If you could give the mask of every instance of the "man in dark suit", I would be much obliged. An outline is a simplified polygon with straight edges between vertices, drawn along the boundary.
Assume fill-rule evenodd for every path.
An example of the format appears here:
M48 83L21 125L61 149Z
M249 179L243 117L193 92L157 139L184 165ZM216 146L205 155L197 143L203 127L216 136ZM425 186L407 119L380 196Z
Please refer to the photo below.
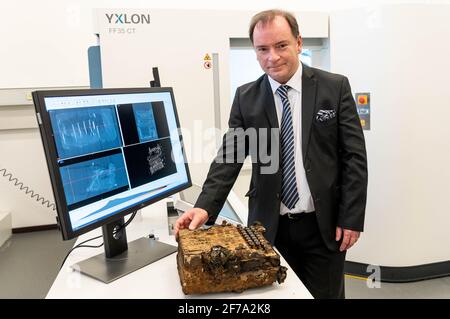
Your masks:
M249 193L249 224L260 220L267 230L266 237L280 252L315 298L345 298L344 287L344 271L345 253L358 239L363 229L367 187L367 167L364 137L347 77L311 68L299 62L298 56L301 52L302 42L295 17L289 13L278 10L268 10L255 15L251 21L249 33L259 62L266 75L237 89L229 120L229 131L225 134L223 146L211 166L201 194L192 210L185 212L178 220L175 226L176 235L181 228L195 229L217 217L242 167L242 161L235 158L240 149L252 156L252 177ZM251 142L249 130L256 131L256 144ZM266 151L270 158L270 163L262 155ZM229 160L230 152L233 156L234 161Z

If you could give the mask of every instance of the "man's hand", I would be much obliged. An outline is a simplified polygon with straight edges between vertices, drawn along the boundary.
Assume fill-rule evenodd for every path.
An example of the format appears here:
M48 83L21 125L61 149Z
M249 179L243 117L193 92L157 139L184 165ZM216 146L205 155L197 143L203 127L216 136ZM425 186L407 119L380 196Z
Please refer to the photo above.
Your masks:
M336 241L339 241L341 238L343 232L343 239L340 248L340 252L350 249L357 241L359 239L360 233L359 231L355 231L346 229L342 229L341 227L336 227Z
M206 210L199 208L194 208L187 211L180 216L177 220L174 227L175 237L178 238L178 234L180 229L190 228L190 230L194 230L202 226L208 219L208 214Z

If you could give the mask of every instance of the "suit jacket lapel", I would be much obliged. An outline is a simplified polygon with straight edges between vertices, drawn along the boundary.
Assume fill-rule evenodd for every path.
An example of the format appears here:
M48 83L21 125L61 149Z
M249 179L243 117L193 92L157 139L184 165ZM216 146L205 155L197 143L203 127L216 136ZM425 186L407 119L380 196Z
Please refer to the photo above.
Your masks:
M265 75L265 77L263 81L262 80L263 88L263 98L262 100L264 104L264 107L266 115L272 128L278 128L279 126L278 121L275 104L273 93L267 75Z
M305 163L305 160L309 143L311 127L314 114L317 84L312 71L309 67L303 64L302 83L302 146L303 160Z

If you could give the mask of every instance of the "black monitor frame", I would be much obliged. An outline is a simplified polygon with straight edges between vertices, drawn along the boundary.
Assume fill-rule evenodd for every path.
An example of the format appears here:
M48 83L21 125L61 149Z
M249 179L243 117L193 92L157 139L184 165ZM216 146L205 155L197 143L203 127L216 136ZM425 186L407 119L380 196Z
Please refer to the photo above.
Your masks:
M156 240L143 237L128 243L126 235L124 217L129 214L158 201L168 196L190 187L192 184L185 153L175 101L172 88L132 88L65 90L36 91L32 93L46 158L55 199L58 216L57 220L64 239L68 240L102 226L105 252L80 262L72 268L76 270L98 280L109 283L164 257L177 251L177 247ZM49 114L45 106L45 97L55 97L123 94L148 93L160 93L169 92L171 97L185 167L188 181L180 186L171 189L141 203L128 207L117 213L74 231L71 224L64 190L59 168L57 164L57 151Z
M48 167L58 215L57 221L64 240L69 240L92 230L121 219L125 216L191 186L192 184L183 144L182 136L179 132L180 144L182 148L183 156L188 182L159 195L144 202L127 208L115 214L105 218L74 231L72 228L68 212L66 200L59 168L57 164L57 154L55 141L53 137L53 130L51 126L50 117L45 105L45 98L50 97L75 96L100 95L147 93L154 93L169 92L172 100L177 127L180 128L179 120L173 92L173 89L169 87L158 87L156 88L123 88L101 89L52 90L34 91L32 94L37 115L38 124L42 138L46 160Z

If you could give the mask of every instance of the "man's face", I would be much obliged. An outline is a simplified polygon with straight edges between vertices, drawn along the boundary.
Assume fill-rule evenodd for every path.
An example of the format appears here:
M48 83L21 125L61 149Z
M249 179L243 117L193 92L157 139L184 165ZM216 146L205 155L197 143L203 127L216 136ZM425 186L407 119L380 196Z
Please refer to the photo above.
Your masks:
M254 29L253 36L253 44L256 51L257 59L264 72L279 83L284 84L291 78L296 71L299 65L299 60L298 55L301 51L302 41L300 35L297 40L292 33L289 25L285 18L277 15L273 20L265 24L257 23Z

